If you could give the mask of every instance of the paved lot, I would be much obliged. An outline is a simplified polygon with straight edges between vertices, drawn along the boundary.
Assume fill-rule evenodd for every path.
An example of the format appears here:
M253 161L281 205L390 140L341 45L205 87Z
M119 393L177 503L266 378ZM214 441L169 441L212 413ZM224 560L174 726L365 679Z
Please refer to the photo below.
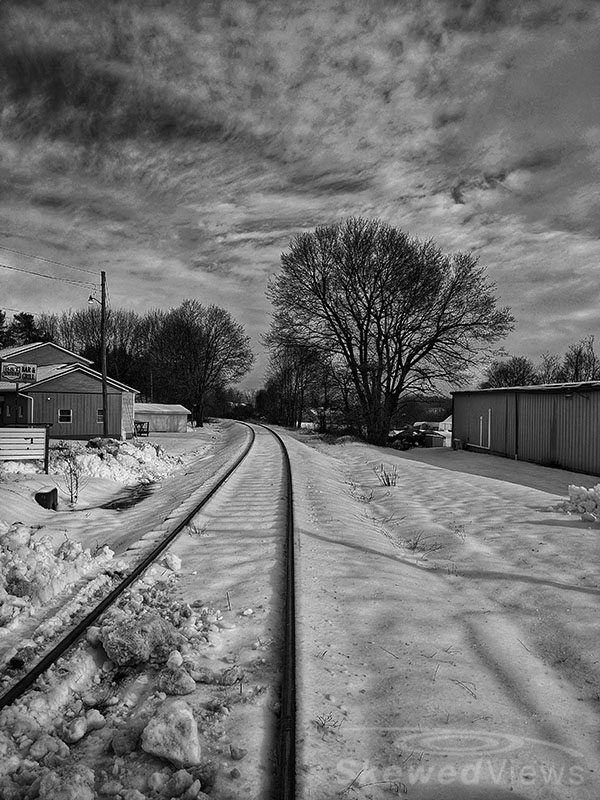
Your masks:
M399 457L430 464L449 470L492 478L533 488L563 497L567 496L567 488L571 483L589 488L600 483L600 476L588 475L497 456L466 451L455 451L449 448L417 448L407 451L398 451L381 448L382 453L392 452Z

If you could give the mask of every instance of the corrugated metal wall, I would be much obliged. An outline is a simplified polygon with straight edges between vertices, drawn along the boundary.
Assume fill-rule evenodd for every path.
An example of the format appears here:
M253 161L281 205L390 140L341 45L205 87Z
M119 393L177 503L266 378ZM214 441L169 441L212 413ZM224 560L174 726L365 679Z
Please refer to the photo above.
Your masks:
M518 445L517 452L519 459L552 465L556 463L555 449L556 451L555 395L538 393L516 393L518 406Z
M556 437L557 441L556 454L558 463L572 469L593 474L600 474L600 391L578 393L574 392L572 397L557 396L556 417Z
M513 395L506 393L475 393L455 394L454 402L453 437L460 439L463 445L467 444L505 455L514 455L515 423L514 400Z
M489 452L584 473L600 475L600 391L516 391L508 389L504 391L455 393L454 401L453 437L474 448L480 448L480 418L491 412Z

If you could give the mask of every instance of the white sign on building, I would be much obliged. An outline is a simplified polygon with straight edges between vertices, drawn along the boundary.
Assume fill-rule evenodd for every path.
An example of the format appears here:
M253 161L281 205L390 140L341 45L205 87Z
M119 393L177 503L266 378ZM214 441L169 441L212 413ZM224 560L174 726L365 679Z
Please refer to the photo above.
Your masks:
M37 365L33 364L26 364L10 362L3 362L0 367L0 380L18 383L31 383L37 381Z

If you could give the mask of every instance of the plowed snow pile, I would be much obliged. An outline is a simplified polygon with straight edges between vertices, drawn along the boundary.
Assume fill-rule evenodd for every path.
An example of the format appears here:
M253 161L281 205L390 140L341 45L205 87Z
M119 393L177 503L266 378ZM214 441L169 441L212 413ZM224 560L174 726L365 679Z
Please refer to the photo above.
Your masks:
M55 532L38 531L40 527L24 525L19 521L3 520L0 508L0 625L14 629L18 620L34 613L36 608L48 603L67 587L72 586L85 575L91 578L106 570L114 555L110 547L99 545L87 548L64 532L59 542ZM161 446L149 442L94 439L86 444L79 442L57 442L50 450L49 473L54 476L63 497L74 507L83 484L91 478L105 478L120 484L128 485L153 482L174 472L182 464L182 458L167 455ZM12 476L33 474L41 471L42 465L35 462L10 462L0 462L0 481L9 482Z
M569 499L558 507L567 513L575 513L580 515L582 521L595 523L600 521L600 484L590 488L574 485L569 485L568 490Z
M49 473L59 476L65 476L74 470L83 478L93 477L110 479L126 485L151 482L172 474L182 463L181 457L167 455L161 445L139 440L120 441L112 439L93 439L86 443L60 441L50 447ZM9 461L0 463L0 479L5 475L18 473L31 474L41 472L40 462L27 462Z
M148 483L170 475L181 465L181 458L167 455L161 446L140 440L120 441L108 439L92 439L87 444L79 443L61 443L51 450L50 472L65 475L73 464L82 477L108 478L124 484Z
M84 574L105 566L112 559L113 553L109 548L103 547L92 556L90 549L84 549L80 543L67 539L56 550L50 537L34 538L32 528L17 523L9 527L0 520L0 626L5 626L49 601L67 586L71 585Z

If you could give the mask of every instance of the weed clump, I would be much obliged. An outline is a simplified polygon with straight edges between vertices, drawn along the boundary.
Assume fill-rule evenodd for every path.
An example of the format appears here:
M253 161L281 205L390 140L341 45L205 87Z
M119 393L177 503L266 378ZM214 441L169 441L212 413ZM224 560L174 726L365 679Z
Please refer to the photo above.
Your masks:
M374 468L375 473L380 483L385 486L397 486L397 469L395 465L392 469L385 468L382 463L379 468Z

